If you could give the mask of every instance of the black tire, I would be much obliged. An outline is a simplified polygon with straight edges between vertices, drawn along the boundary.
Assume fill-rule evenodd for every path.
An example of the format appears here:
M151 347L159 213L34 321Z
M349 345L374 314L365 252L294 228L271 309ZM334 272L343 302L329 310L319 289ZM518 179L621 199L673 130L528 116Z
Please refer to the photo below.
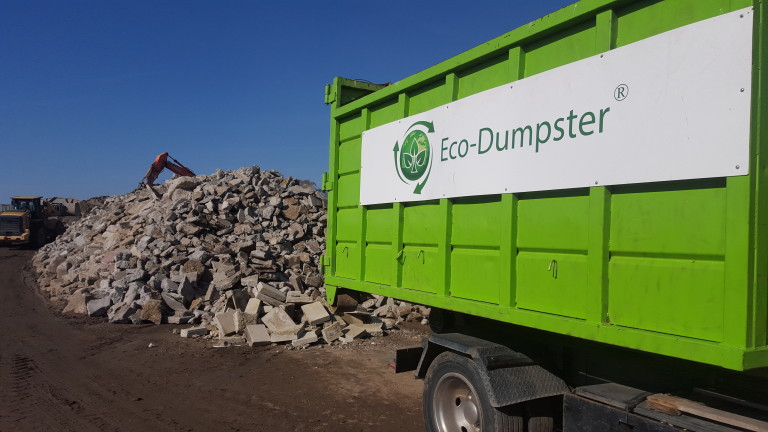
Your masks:
M479 370L472 360L451 352L444 352L437 356L429 368L424 381L423 408L426 431L433 432L475 432L482 431L525 432L524 409L519 404L498 409L491 406L485 389L482 383Z
M56 224L55 229L55 237L57 237L63 234L66 230L66 228L64 224L60 221L59 220Z

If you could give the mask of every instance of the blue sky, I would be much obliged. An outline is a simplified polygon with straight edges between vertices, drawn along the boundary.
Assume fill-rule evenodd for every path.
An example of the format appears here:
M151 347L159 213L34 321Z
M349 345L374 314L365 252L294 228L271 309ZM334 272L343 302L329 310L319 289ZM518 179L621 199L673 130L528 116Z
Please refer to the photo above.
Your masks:
M11 195L71 196L82 199L94 196L124 194L134 189L157 154L166 151L200 175L254 165L318 183L327 166L329 109L323 102L324 88L336 75L379 83L395 82L573 2L569 0L493 1L388 1L384 2L197 0L0 0L0 202L8 202ZM158 181L171 178L167 170Z

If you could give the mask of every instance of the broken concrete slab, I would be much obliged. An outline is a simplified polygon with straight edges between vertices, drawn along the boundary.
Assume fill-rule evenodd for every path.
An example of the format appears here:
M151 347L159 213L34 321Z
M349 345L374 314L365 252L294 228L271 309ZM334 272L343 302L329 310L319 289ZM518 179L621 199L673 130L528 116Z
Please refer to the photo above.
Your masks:
M109 321L113 323L131 323L131 317L135 314L138 309L138 305L134 302L125 302L120 304L113 306L114 310L110 317L109 316Z
M297 339L292 341L292 346L297 347L301 347L309 345L318 342L319 338L317 329L313 331L310 331L305 333L304 335Z
M299 291L289 291L286 295L286 303L291 303L295 304L300 305L308 304L313 302L313 299L309 296Z
M371 324L354 324L347 327L350 328L358 328L364 330L368 335L373 336L384 336L383 323L373 323Z
M293 341L298 339L298 334L294 333L272 333L270 336L270 341L273 343L277 343Z
M111 297L104 297L102 298L98 298L88 301L86 305L87 313L89 316L96 317L106 316L108 310L112 303Z
M162 309L163 311L162 301L153 299L148 301L142 306L141 313L141 319L145 321L149 321L159 326L162 322Z
M191 316L166 316L163 321L164 323L169 324L187 324L195 317Z
M236 309L242 311L246 308L250 298L247 289L234 289L226 292L227 301L226 306L231 309Z
M409 315L412 311L413 309L412 305L408 304L406 305L402 305L397 307L395 312L397 316L405 317Z
M208 329L204 327L192 327L194 328L182 329L180 332L180 336L183 338L188 338L204 336L210 333Z
M242 312L238 310L233 310L233 318L235 326L235 333L241 333L244 331L247 324L246 319L246 315Z
M280 308L274 308L262 317L262 321L272 333L293 333L298 326L284 310Z
M91 297L84 292L78 291L71 295L67 304L62 311L63 314L77 314L84 315L88 314L87 304Z
M321 331L322 336L326 343L331 343L339 339L342 335L342 326L337 321L331 324L324 327Z
M173 292L175 293L179 291L179 285L175 282L170 279L165 278L161 282L161 290L168 292Z
M393 329L397 324L397 320L393 318L381 318L382 323L384 328L387 329Z
M188 309L191 311L197 310L204 302L204 298L195 298L195 299L191 301Z
M368 336L368 334L365 329L359 326L355 325L351 325L343 330L341 340L345 342L351 342L357 339L362 339Z
M279 306L284 305L284 302L282 302L272 297L259 292L256 296L256 298L271 306L275 307Z
M190 279L186 276L184 276L178 287L178 293L182 296L183 304L189 304L193 301L195 294L194 288Z
M250 347L267 345L271 344L271 337L268 331L266 326L262 324L254 324L246 326L245 333L246 341Z
M349 325L356 324L363 324L365 321L361 315L356 313L346 312L345 312L341 314L341 318L345 323Z
M256 315L260 314L262 307L262 300L257 298L250 298L245 308L244 313L251 315Z
M187 311L187 308L178 300L174 297L168 293L162 291L161 296L164 303L171 309L175 311Z
M181 176L170 181L168 187L166 195L169 195L178 189L191 191L200 184L200 180L196 177Z
M257 289L260 294L270 297L276 300L281 303L285 303L286 299L286 294L269 284L261 282L257 285Z
M302 306L301 305L301 309L307 322L312 325L317 325L331 320L331 317L329 313L321 302L316 301Z
M232 289L239 286L241 275L237 274L224 274L217 272L214 275L213 281L210 283L215 286L218 291L224 291Z
M227 336L236 333L237 328L235 320L235 311L226 311L224 312L220 312L215 315L213 321L217 327L219 331L219 336Z
M257 275L247 277L243 278L240 281L243 286L252 287L257 287L257 286L259 282L259 276Z
M147 278L147 274L144 270L140 269L132 269L127 271L126 272L125 276L122 280L123 282L128 283L145 280Z
M218 339L220 343L227 345L238 345L245 344L246 340L244 336L235 335L233 336L220 336Z
M209 303L214 302L219 298L220 294L220 292L215 288L214 284L209 284L208 288L204 297L204 301Z
M294 290L300 293L304 292L305 289L300 277L297 275L293 275L289 277L289 283Z

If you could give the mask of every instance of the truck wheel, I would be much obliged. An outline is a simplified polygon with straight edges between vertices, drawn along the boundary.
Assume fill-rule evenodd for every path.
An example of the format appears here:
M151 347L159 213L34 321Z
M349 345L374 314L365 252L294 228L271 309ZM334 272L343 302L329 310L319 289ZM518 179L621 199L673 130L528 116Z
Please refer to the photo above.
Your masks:
M491 406L476 365L469 359L451 352L444 352L437 356L426 373L423 397L423 408L426 430L432 432L469 432L490 431L523 432L525 427L522 405L514 405L499 409Z

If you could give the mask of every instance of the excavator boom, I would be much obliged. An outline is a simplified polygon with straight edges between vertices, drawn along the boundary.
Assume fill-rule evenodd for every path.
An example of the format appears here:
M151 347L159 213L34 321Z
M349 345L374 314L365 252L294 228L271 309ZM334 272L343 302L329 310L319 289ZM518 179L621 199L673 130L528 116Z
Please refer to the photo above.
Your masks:
M177 160L169 156L168 151L157 156L142 180L148 185L152 185L162 170L166 168L178 175L183 176L195 176L195 173L183 165ZM169 157L173 162L168 161Z

